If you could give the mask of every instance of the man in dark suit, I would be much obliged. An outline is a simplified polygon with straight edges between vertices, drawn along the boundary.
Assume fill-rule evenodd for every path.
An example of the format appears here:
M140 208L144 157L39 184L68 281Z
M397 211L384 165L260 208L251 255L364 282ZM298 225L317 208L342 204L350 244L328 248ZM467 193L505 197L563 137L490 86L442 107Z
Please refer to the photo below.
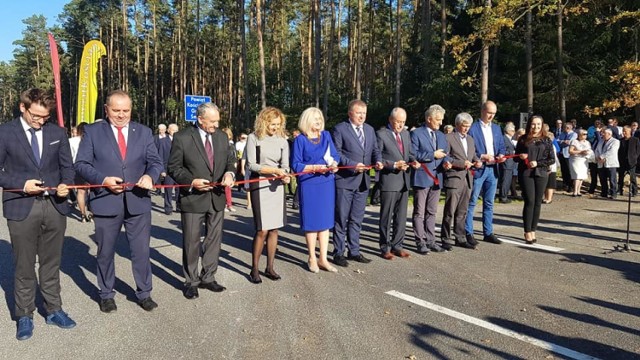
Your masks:
M451 229L453 224L455 244L465 248L474 249L475 245L466 241L465 222L473 182L472 167L479 168L483 165L476 154L474 139L467 135L474 118L468 113L459 113L455 120L456 131L446 136L451 150L443 162L443 168L447 170L444 174L444 186L446 190L446 198L443 213L441 236L443 246L450 248L452 244Z
M158 140L158 149L159 155L162 160L164 168L160 178L163 185L171 186L176 184L175 180L167 173L168 164L173 138L174 134L179 131L177 124L173 123L168 126L167 132L167 136ZM173 200L174 192L178 198L179 196L179 191L171 187L164 188L164 211L166 215L171 215L173 211Z
M437 209L443 182L442 174L444 170L441 165L444 158L450 149L445 136L439 129L445 116L445 109L438 105L432 105L425 111L425 124L411 132L412 149L417 161L421 163L428 168L429 172L420 167L412 171L412 184L414 191L413 212L412 216L414 235L418 253L426 255L429 251L440 252L449 249L446 245L444 249L436 244L435 226L436 222Z
M183 268L185 280L184 296L188 299L198 298L198 287L215 292L225 291L225 287L217 283L215 276L217 271L222 239L224 212L226 202L224 187L233 186L236 158L235 153L229 150L228 137L224 132L215 130L219 127L220 115L217 106L211 103L203 103L197 107L197 126L186 128L174 135L168 167L169 175L181 184L192 184L189 188L185 187L181 188L179 202L181 209L181 218L183 229ZM203 221L207 232L201 245L200 240ZM202 269L198 272L201 250L202 248Z
M499 176L498 186L499 190L499 203L510 203L511 201L508 197L511 187L513 172L515 168L515 162L512 158L508 158L503 162L498 164ZM513 136L515 133L515 126L512 122L508 122L505 126L504 142L506 151L504 155L511 155L515 154L515 147L512 141Z
M377 131L377 139L384 167L380 172L381 199L380 220L379 228L380 234L379 242L380 242L381 255L384 259L391 260L396 256L407 257L408 253L403 250L403 242L405 234L408 199L408 194L410 186L410 177L408 171L411 162L414 166L419 166L412 153L409 132L404 128L407 115L405 110L401 108L394 108L391 112L388 126Z
M477 241L473 238L473 219L475 207L479 197L482 197L482 209L483 237L484 241L500 244L501 240L498 239L493 232L493 210L494 200L497 188L497 181L498 173L497 164L504 161L504 155L506 152L503 135L499 126L493 122L497 109L496 104L492 101L487 101L482 105L481 112L481 118L473 123L468 134L474 139L476 150L476 154L484 164L481 168L477 169L474 174L474 182L468 209L465 228L466 232L467 242L473 245L477 245Z
M14 257L14 290L15 304L14 315L18 320L16 338L24 341L33 335L33 316L38 279L47 315L46 322L64 328L73 328L76 324L62 309L59 272L64 235L66 228L66 216L70 210L67 198L69 190L66 184L73 184L74 176L70 146L64 129L46 122L55 108L55 99L41 89L29 89L20 95L20 117L0 126L0 185L3 189L3 214L7 221ZM36 255L39 263L37 278L35 270ZM14 189L22 191L6 191Z
M630 192L631 196L635 196L637 194L637 190L636 167L640 153L640 139L631 135L634 133L632 127L627 125L623 127L622 135L623 134L618 151L619 166L618 171L618 191L619 195L623 195L625 173L628 173L630 177Z
M131 121L131 100L127 92L117 90L109 93L106 99L105 112L107 119L85 127L85 133L81 142L76 159L75 166L76 172L91 184L102 184L103 187L96 188L90 193L89 202L94 215L95 231L95 241L98 245L97 262L97 273L100 301L99 305L102 312L108 313L118 310L114 298L115 269L114 256L117 239L123 224L129 245L138 303L144 310L150 311L158 306L151 298L152 284L152 277L149 253L151 222L151 203L149 191L153 189L154 179L158 179L162 169L162 162L158 154L151 129L141 124Z
M359 241L361 226L364 216L370 183L370 176L365 167L374 164L376 169L382 169L381 156L373 127L365 123L366 119L367 104L360 100L352 100L349 105L348 111L349 119L335 126L332 133L332 137L336 148L340 156L340 166L347 166L355 168L339 170L336 174L336 199L337 199L333 237L334 250L333 261L338 266L348 266L347 259L362 263L371 262L361 254ZM345 247L348 251L348 257L344 256Z

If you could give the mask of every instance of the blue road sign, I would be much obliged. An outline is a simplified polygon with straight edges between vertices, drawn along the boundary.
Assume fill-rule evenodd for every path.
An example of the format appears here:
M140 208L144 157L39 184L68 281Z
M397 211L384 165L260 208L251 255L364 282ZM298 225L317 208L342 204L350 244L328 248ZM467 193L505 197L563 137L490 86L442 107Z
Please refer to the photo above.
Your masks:
M185 120L191 122L195 122L197 119L197 108L200 104L204 103L211 102L211 96L185 95Z

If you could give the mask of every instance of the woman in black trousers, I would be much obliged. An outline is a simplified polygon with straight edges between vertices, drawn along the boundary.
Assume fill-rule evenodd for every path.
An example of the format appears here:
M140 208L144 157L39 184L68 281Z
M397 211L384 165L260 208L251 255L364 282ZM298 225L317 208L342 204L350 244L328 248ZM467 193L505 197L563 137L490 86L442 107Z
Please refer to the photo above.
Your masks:
M547 136L546 132L543 128L543 120L541 116L535 115L528 120L526 128L527 133L518 140L515 151L519 156L516 160L518 163L518 177L519 183L522 189L522 194L524 201L523 213L524 235L525 241L528 245L536 242L536 230L548 175L547 171L549 166L555 162L553 145Z

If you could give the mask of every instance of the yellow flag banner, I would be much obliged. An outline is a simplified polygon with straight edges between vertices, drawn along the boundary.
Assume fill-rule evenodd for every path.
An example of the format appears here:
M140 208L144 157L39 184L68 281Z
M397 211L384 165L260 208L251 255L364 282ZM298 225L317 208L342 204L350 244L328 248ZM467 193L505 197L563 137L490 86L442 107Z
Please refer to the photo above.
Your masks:
M77 120L76 125L82 122L93 123L95 119L96 106L98 95L97 80L96 76L99 59L106 54L106 48L99 40L91 40L85 45L82 56L79 74L77 112Z

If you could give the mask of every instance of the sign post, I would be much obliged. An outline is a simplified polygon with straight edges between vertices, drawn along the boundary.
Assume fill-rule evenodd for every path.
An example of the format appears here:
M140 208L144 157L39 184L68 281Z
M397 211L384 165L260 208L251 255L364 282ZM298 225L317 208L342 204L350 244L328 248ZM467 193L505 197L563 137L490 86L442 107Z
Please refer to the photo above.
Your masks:
M211 96L185 95L185 120L188 122L195 122L197 119L197 107L201 104L211 102Z

